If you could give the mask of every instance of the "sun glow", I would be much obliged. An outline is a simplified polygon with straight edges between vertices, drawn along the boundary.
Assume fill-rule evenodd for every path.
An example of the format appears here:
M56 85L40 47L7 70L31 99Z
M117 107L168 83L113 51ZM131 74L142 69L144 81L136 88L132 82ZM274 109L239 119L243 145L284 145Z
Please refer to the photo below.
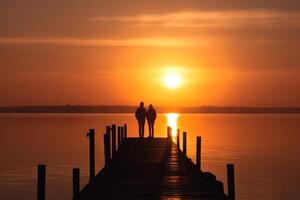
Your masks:
M165 114L167 118L167 126L171 127L172 129L172 136L173 138L176 137L177 133L177 122L179 115L178 113L168 113L166 114Z
M171 89L175 89L175 88L179 87L180 83L181 85L182 80L181 76L177 73L173 72L171 72L167 73L164 77L163 81L164 81L165 86Z

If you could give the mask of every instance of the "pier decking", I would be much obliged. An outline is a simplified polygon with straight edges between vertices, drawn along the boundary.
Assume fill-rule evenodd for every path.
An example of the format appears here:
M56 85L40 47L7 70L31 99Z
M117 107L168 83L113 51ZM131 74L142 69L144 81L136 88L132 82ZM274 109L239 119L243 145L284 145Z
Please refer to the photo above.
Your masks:
M213 175L209 173L202 173L191 160L184 156L182 151L178 149L177 145L171 142L166 138L148 138L144 139L134 138L124 138L121 147L114 158L111 161L79 194L79 199L87 200L96 199L217 199L228 199L223 190L223 184L215 179Z
M79 168L73 168L73 200L121 199L187 199L212 200L235 200L234 172L234 168L233 164L227 164L228 196L224 192L223 183L217 180L215 176L209 172L203 172L201 169L201 136L197 137L196 165L186 156L187 148L187 134L183 131L182 138L182 151L180 148L180 131L177 130L176 142L172 135L172 129L168 127L166 138L127 138L127 124L123 126L118 126L114 125L106 127L106 132L104 135L104 147L105 167L95 176L95 130L91 128L87 136L89 137L90 159L90 181L80 192L80 172ZM43 165L38 165L38 200L45 200L45 175L46 167Z

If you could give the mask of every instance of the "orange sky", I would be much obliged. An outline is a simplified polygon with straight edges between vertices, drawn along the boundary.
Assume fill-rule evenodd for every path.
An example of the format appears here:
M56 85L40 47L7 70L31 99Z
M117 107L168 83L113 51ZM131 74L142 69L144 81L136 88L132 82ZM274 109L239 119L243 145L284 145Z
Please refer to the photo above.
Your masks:
M296 0L245 1L241 0L223 1L212 0L158 1L111 1L91 0L83 1L75 0L62 2L57 0L47 1L29 0L25 1L3 0L0 4L0 106L21 105L78 104L98 105L103 104L137 104L140 100L157 105L198 106L203 105L300 106L300 2ZM177 89L171 90L163 85L162 78L169 69L175 69L182 77L182 84Z

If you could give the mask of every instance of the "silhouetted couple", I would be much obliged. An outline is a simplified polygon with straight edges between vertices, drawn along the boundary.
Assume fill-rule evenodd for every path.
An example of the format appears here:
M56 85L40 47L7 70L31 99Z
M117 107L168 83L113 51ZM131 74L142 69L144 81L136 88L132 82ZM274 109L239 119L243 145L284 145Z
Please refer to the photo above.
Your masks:
M150 104L148 109L147 112L143 102L141 102L139 107L137 109L135 113L135 116L138 121L139 131L139 136L140 138L144 138L144 132L145 120L147 119L149 130L149 137L152 138L154 137L154 125L156 118L156 112L152 105Z

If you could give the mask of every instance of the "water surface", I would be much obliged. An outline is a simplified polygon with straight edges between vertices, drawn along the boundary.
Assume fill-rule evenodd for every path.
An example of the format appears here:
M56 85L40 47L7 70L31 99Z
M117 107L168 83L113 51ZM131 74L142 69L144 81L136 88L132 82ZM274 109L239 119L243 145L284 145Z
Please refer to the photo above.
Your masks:
M182 114L178 115L172 119L163 114L159 114L157 119L155 136L166 136L166 128L167 124L188 132L188 156L195 160L195 140L197 135L202 135L202 170L213 172L226 185L226 163L235 163L237 199L244 200L251 200L255 199L262 200L294 200L299 199L300 193L299 187L300 171L300 133L300 115L246 115ZM36 199L36 166L40 163L47 164L47 186L46 191L47 199L70 199L72 189L72 168L77 167L81 168L81 186L86 185L88 178L88 139L85 135L89 128L96 128L96 170L103 168L103 135L106 125L114 123L121 125L127 123L129 136L137 136L137 126L133 115L129 114L0 114L0 199L14 200L19 199Z

